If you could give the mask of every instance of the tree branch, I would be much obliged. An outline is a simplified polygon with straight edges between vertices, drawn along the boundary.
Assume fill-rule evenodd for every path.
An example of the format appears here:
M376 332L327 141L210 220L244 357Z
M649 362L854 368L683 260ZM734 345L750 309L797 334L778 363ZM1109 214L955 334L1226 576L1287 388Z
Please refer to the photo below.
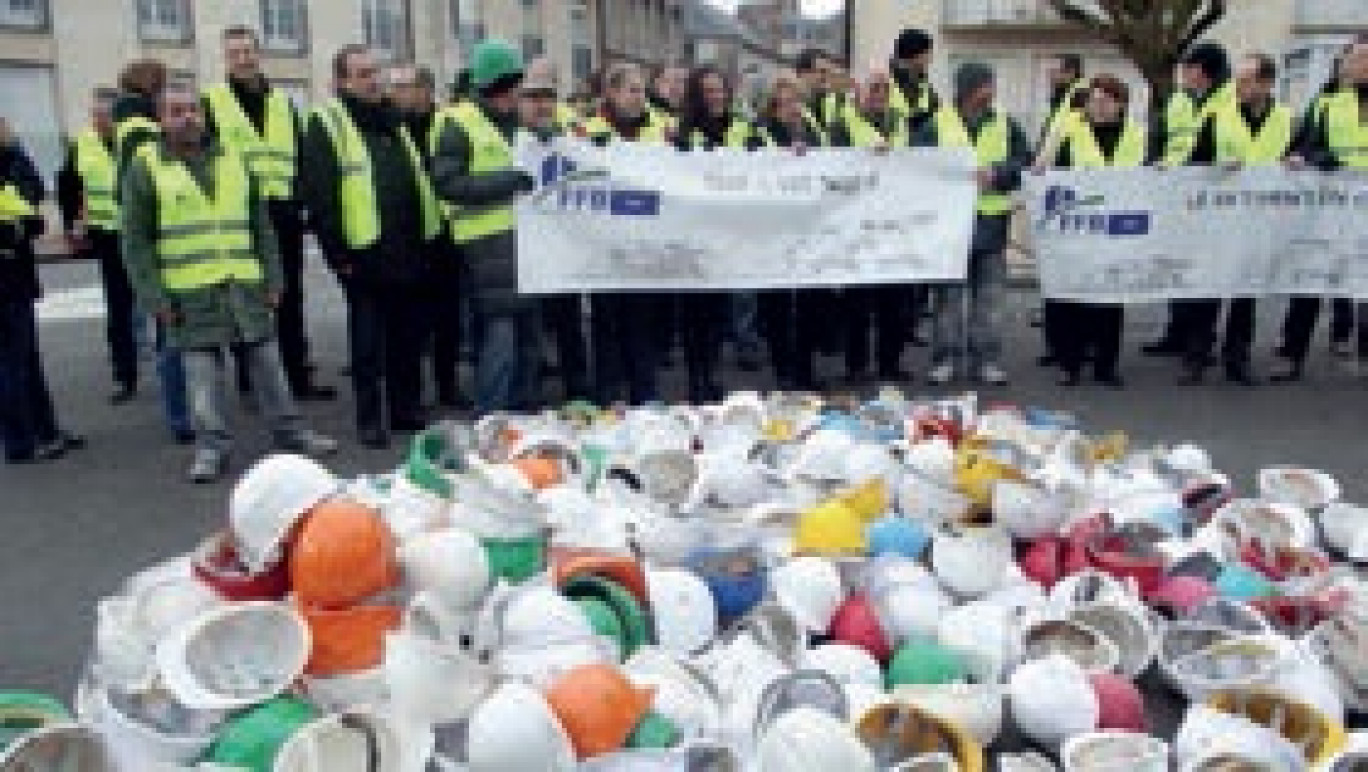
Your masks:
M1203 13L1194 20L1186 35L1181 40L1181 44L1178 48L1179 52L1185 51L1204 35L1224 17L1227 9L1226 0L1210 0Z

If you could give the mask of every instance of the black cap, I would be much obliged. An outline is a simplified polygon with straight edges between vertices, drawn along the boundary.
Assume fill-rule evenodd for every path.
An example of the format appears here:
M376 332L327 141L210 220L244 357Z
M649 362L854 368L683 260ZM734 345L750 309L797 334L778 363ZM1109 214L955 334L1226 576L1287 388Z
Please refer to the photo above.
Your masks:
M1228 80L1231 75L1231 65L1229 56L1224 47L1214 42L1202 42L1195 45L1186 52L1180 61L1183 64L1199 66L1207 76L1216 81Z
M895 42L894 53L894 59L911 59L931 50L933 46L933 38L923 30L915 28L909 28L902 31Z

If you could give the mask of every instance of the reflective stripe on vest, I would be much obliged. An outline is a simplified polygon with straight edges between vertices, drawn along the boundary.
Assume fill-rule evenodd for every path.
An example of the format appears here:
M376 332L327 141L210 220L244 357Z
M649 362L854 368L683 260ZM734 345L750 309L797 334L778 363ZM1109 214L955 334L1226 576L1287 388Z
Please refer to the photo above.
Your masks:
M1217 122L1217 163L1236 162L1251 166L1265 166L1276 165L1287 153L1291 143L1293 123L1291 111L1282 105L1274 104L1256 136L1242 112L1238 108L1224 113Z
M970 147L974 149L978 165L984 169L1007 161L1010 151L1010 124L1004 116L995 113L981 129L976 140L972 139L966 124L953 106L945 105L938 111L935 118L938 138L940 147ZM1010 212L1013 206L1012 195L1003 193L979 193L976 211L984 215L1001 215Z
M646 122L639 131L637 137L633 140L625 140L605 117L597 115L584 122L580 129L587 138L593 139L606 138L611 141L630 141L649 144L663 144L667 138L667 126L657 122L655 115L648 112Z
M0 221L11 221L33 216L37 213L35 209L21 194L17 186L12 184L0 186Z
M1095 169L1111 167L1129 168L1141 166L1144 162L1146 149L1144 130L1136 123L1132 121L1127 122L1110 159L1105 156L1097 140L1092 125L1085 120L1077 120L1070 128L1065 140L1068 144L1072 169Z
M817 138L820 145L825 146L830 143L828 127L831 122L824 117L820 118L812 114L810 110L804 107L803 112L804 123ZM824 108L823 113L827 112Z
M254 251L250 223L250 177L244 161L229 149L218 150L211 161L212 177L208 192L196 179L183 162L167 157L158 144L148 144L140 148L138 155L146 163L154 185L158 203L156 248L163 287L170 292L187 292L232 281L259 283L264 280L263 271Z
M442 110L439 114L436 124L454 121L467 137L471 152L467 174L473 176L509 169L516 165L510 143L476 103L468 102ZM459 244L511 231L516 225L516 209L511 203L483 207L449 206L446 210L450 219L452 239Z
M78 135L75 145L75 167L81 179L86 226L108 231L118 230L118 211L115 193L116 178L115 158L98 133L91 128Z
M852 147L872 147L883 144L893 147L902 147L908 145L908 121L901 119L902 114L897 112L889 113L895 127L891 133L881 130L851 104L843 111L842 120Z
M1361 169L1368 168L1368 111L1363 110L1358 93L1352 90L1348 90L1333 97L1326 105L1325 118L1326 134L1331 151L1344 167Z
M292 197L297 160L297 148L293 112L288 99L280 90L272 89L267 94L264 130L260 133L242 108L236 96L228 84L220 84L205 90L205 96L221 141L236 152L244 159L257 182L262 195L269 199L288 199Z
M334 98L319 109L316 114L328 133L332 144L340 178L339 198L346 244L353 249L362 249L373 245L381 236L381 222L370 154L362 136L344 105ZM420 156L405 127L398 128L400 138L405 147L419 191L424 239L431 240L440 233L441 219L436 197Z

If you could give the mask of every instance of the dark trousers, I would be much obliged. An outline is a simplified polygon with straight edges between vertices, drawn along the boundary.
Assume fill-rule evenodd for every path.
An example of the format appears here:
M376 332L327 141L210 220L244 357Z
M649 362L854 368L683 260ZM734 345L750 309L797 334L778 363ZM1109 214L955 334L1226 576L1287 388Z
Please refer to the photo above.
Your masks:
M1298 364L1304 363L1308 355L1323 304L1323 298L1299 296L1290 299L1283 325L1283 347L1286 358ZM1331 340L1337 342L1347 342L1353 335L1355 324L1354 301L1342 298L1336 298L1331 301ZM1360 354L1368 353L1368 326L1361 325L1358 344Z
M659 349L661 338L656 322L660 309L654 293L605 293L594 294L591 301L591 334L595 360L595 399L601 404L607 405L627 399L633 406L660 400L657 371L661 358Z
M1047 307L1047 340L1065 373L1079 374L1091 356L1096 377L1107 378L1116 376L1124 322L1124 307L1120 305L1086 303L1066 301L1049 301Z
M1185 326L1189 316L1184 309L1185 301L1168 301L1167 306L1167 313L1164 331L1160 339L1157 343L1181 348L1190 337L1190 332Z
M119 235L115 232L93 229L88 233L90 255L98 260L106 305L106 337L110 353L114 381L120 386L131 387L137 384L138 376L138 354L136 337L137 319L135 298L120 251Z
M872 326L875 336L874 350L878 371L881 376L896 376L907 335L907 320L914 318L910 313L911 293L907 286L889 285L845 288L844 295L846 301L845 320L847 325L846 350L846 364L849 375L859 375L866 371L869 363L870 333Z
M422 345L427 324L427 313L419 289L359 287L353 285L346 288L352 376L355 395L357 424L360 429L383 429L395 422L410 422L419 418L421 394L421 361Z
M443 238L435 256L428 294L431 364L433 378L439 397L454 398L459 395L458 380L458 362L464 322L462 310L466 289L459 247Z
M1057 361L1062 347L1068 343L1060 339L1065 334L1065 323L1071 323L1075 310L1064 307L1072 304L1068 301L1045 299L1042 305L1042 327L1045 355L1055 357Z
M696 403L719 400L723 395L716 377L716 368L719 359L723 328L729 309L729 295L705 292L680 294L676 296L689 381L689 400Z
M829 293L825 289L765 291L759 294L762 333L768 343L776 379L780 388L809 389L814 387L814 359L817 343L817 324L831 324L834 316L821 316L816 313L820 293Z
M38 447L57 439L59 430L40 355L34 304L30 298L14 299L0 299L0 435L6 459L13 460L30 456Z
M578 294L548 295L543 302L543 322L555 348L564 388L564 396L567 401L591 398L588 369L588 346L585 336L583 324L582 296ZM597 314L596 305L590 313Z
M1221 360L1228 364L1246 363L1250 360L1255 328L1256 302L1254 298L1238 298L1227 301L1212 299L1184 301L1175 305L1180 309L1182 329L1186 332L1185 359L1190 366L1204 366L1213 353L1217 341L1222 309L1229 306L1225 328L1224 341L1221 347Z
M304 227L298 208L293 202L271 202L269 204L270 219L278 241L283 277L282 293L276 316L279 349L291 390L297 393L312 384L303 283L304 261Z

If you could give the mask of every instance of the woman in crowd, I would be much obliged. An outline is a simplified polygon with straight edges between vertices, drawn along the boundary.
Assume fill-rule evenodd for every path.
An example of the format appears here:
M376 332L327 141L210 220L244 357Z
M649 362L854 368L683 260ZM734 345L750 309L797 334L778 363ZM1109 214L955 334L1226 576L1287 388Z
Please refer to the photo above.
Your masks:
M1073 121L1060 137L1052 165L1065 169L1135 168L1144 164L1146 141L1144 129L1128 117L1129 88L1115 76L1103 74L1093 78L1089 85L1082 121ZM1071 388L1080 384L1084 363L1091 358L1095 380L1113 389L1122 389L1124 385L1117 369L1125 314L1121 305L1067 301L1051 301L1046 320L1046 334L1065 376L1060 384Z

